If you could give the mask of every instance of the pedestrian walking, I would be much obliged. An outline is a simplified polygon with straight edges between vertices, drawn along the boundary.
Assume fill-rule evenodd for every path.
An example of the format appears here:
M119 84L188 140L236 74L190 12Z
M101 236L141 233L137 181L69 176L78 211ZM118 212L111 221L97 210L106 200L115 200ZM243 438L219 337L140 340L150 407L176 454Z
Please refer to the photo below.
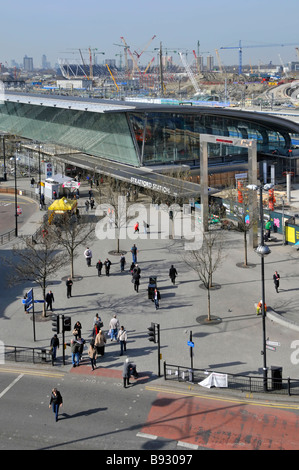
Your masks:
M102 270L103 264L100 259L99 259L96 265L96 268L98 272L98 276L101 276L101 272Z
M161 297L160 293L157 288L155 288L153 296L153 302L154 300L156 311L159 307L159 302Z
M50 409L52 405L52 408L55 415L55 420L57 423L58 419L59 407L61 407L63 403L63 399L61 393L55 388L53 388L51 392L51 396L49 406Z
M138 294L140 282L140 275L138 271L139 270L137 270L133 272L133 277L132 277L134 285L134 289Z
M93 337L95 338L97 334L98 334L100 330L103 326L103 323L100 316L97 313L94 319L93 326Z
M72 288L73 282L71 278L69 277L66 282L67 290L67 298L73 297L72 296Z
M137 262L137 255L138 251L136 245L137 244L133 244L132 249L131 247L132 259L133 263L136 264Z
M55 335L51 338L50 344L52 355L52 364L54 367L54 362L56 359L57 350L59 347L59 340L57 334L53 334Z
M46 309L47 311L49 307L52 312L53 312L53 305L52 305L54 302L54 296L52 291L50 290L46 295L45 302L46 300Z
M77 321L74 326L73 330L73 334L76 340L79 338L81 338L81 334L82 326L80 322L78 321Z
M71 342L71 347L72 361L73 367L75 367L79 366L80 358L79 352L80 346L76 339L72 339Z
M137 233L135 232L139 233L139 222L136 222L135 226L134 227L134 233Z
M130 380L130 370L131 366L129 358L126 358L126 359L123 366L123 387L126 388L128 384L129 385L131 384L129 378Z
M90 359L92 369L93 371L96 367L97 352L94 341L93 339L90 343L88 353L88 355Z
M95 202L93 198L91 198L90 201L90 205L91 209L93 209L95 205Z
M147 234L147 230L149 227L149 226L146 221L143 220L144 234Z
M175 280L178 274L176 269L172 264L171 267L169 271L169 276L173 285L175 284Z
M89 267L91 266L92 252L89 248L88 246L84 252L84 254L87 264L88 268Z
M108 276L109 278L110 272L110 267L112 263L111 262L108 258L107 258L104 263L105 268L105 272L106 276Z
M273 275L273 279L275 288L277 293L278 293L278 290L280 282L280 276L276 270L275 273Z
M121 272L123 272L125 267L126 261L125 256L122 254L120 258L120 266Z
M90 203L89 204L89 200L86 200L85 203L85 208L86 212L88 212Z
M118 320L116 315L114 315L111 319L109 324L109 328L111 340L112 342L114 338L116 341L117 339L118 330L120 326L119 320Z
M95 345L97 352L98 355L104 356L105 349L106 339L105 335L102 330L100 330L95 339Z
M127 334L126 329L125 331L124 326L121 326L119 331L118 332L117 338L120 343L120 346L121 350L120 355L122 356L124 351L126 352Z

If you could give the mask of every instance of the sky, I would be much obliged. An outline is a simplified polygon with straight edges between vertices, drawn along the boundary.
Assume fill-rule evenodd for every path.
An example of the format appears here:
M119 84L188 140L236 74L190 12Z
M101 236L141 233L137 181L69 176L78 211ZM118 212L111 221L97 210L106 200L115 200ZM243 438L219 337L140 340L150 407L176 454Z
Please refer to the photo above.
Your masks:
M11 2L2 2L0 13L1 17L0 40L0 63L11 65L12 58L18 63L23 63L23 56L33 57L35 67L41 66L41 58L44 53L52 65L58 62L58 58L79 59L78 49L97 49L106 55L98 54L98 62L108 59L116 59L119 64L119 54L123 52L123 48L114 44L124 45L120 37L124 37L132 52L140 52L147 47L140 58L140 64L147 65L154 56L157 64L157 49L162 44L163 53L174 57L179 64L179 53L171 51L188 51L187 61L191 64L194 59L192 51L197 51L198 41L204 57L213 55L217 64L215 50L217 48L222 65L237 65L239 60L237 48L241 39L243 48L243 64L266 64L271 63L281 65L293 60L299 60L295 47L299 45L299 0L252 0L245 2L241 0L126 0L49 0L45 2L34 0L15 0ZM292 44L291 46L273 47L272 44ZM83 55L88 63L88 50ZM236 47L236 49L221 49L221 47Z

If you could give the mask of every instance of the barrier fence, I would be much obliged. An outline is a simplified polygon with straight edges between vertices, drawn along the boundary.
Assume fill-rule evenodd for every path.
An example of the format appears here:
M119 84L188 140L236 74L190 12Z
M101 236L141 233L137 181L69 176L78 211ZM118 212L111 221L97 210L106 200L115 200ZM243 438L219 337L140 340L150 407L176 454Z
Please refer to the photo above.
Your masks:
M187 367L164 363L164 379L174 381L194 383L196 384L206 379L210 374L214 373L223 375L226 379L227 388L247 392L264 393L264 378L262 377L238 374L228 374L216 371L201 369L191 369ZM281 377L282 368L275 367L269 370L270 373L267 379L267 392L272 392L291 396L292 395L299 395L299 379L283 378Z
M5 345L3 355L3 362L27 362L35 364L45 363L52 362L52 354L50 349L42 348L35 348Z

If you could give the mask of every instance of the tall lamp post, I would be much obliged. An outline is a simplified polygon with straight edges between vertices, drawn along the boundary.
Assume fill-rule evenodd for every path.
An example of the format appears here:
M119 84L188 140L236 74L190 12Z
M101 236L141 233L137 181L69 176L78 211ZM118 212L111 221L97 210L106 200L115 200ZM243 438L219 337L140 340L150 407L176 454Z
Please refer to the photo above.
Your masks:
M17 161L21 160L15 155L15 156L10 158L11 161L14 161L14 177L15 187L14 191L15 195L15 236L18 237L18 211L17 192Z
M271 184L257 186L255 185L248 185L247 188L255 190L259 190L260 204L260 243L256 249L256 253L260 256L261 260L261 276L262 298L262 323L263 345L263 349L261 353L263 356L263 389L265 393L268 389L267 384L267 375L268 377L266 354L266 322L265 299L265 285L264 262L264 257L272 252L264 242L264 233L263 229L264 224L263 203L263 190L267 190L271 189L275 185Z

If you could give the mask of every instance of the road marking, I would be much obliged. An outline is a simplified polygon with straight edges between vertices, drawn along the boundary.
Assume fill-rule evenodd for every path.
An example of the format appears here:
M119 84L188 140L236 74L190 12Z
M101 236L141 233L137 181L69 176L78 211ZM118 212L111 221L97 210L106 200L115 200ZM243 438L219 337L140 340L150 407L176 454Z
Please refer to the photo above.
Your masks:
M153 440L157 439L157 436L155 435L139 432L137 433L137 437L143 437L141 438L151 439Z
M195 450L196 450L200 447L198 445L189 443L182 441L178 441L177 444L179 446Z
M25 374L20 374L7 388L3 390L3 391L0 395L0 399L17 383L23 376Z
M59 373L39 371L33 371L13 369L4 368L0 368L0 374L1 372L6 373L21 373L24 375L28 375L44 377L53 377L60 378L58 377L63 377L66 375L63 373Z
M297 404L274 403L262 401L252 400L253 401L241 399L227 398L222 395L218 397L216 396L211 396L199 394L195 392L182 391L178 391L171 389L160 387L146 386L145 389L147 390L154 391L167 394L167 393L172 394L184 396L192 396L196 398L200 398L208 400L220 401L225 402L232 403L236 403L242 405L252 405L270 408L292 409L297 410L299 409L299 405Z

